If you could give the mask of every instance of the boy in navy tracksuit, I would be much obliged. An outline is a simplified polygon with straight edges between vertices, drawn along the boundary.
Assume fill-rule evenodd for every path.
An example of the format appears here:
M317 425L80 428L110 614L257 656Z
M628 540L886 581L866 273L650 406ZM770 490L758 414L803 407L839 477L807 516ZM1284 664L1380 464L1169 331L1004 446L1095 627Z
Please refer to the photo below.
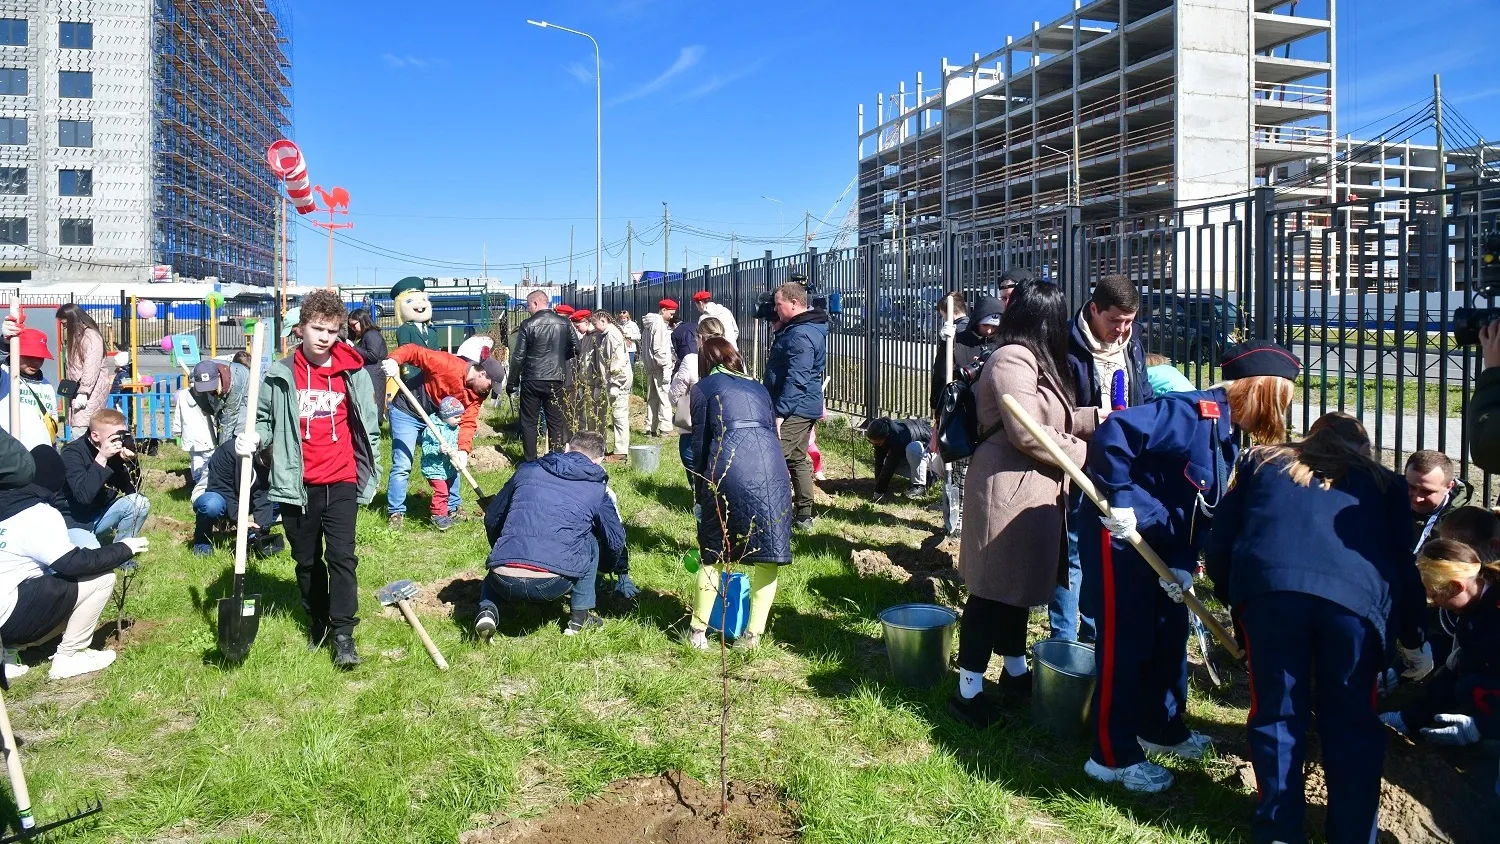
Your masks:
M1245 384L1169 395L1143 405L1111 413L1098 428L1089 444L1087 468L1112 511L1102 530L1080 529L1079 554L1083 577L1081 610L1095 619L1099 679L1092 704L1097 740L1084 772L1101 782L1120 782L1130 791L1157 793L1173 784L1169 770L1146 759L1146 752L1199 760L1211 742L1186 726L1188 616L1181 594L1191 587L1200 548L1206 539L1213 510L1226 490L1241 430L1259 437L1284 436L1284 418L1299 365L1290 352L1259 340L1228 350L1222 369L1226 380L1247 379ZM1173 580L1161 580L1125 538L1137 531L1172 570ZM1088 501L1082 511L1100 517L1098 508Z
M1369 459L1369 440L1361 424L1351 416L1331 412L1313 425L1302 443L1255 449L1238 465L1235 484L1218 507L1204 559L1218 598L1230 606L1247 659L1252 704L1246 727L1259 798L1252 819L1252 837L1257 843L1306 841L1303 762L1309 723L1316 712L1328 787L1327 839L1334 844L1374 841L1385 740L1375 710L1375 683L1400 638L1405 666L1424 673L1431 668L1430 650L1424 650L1425 603L1409 546L1409 508L1405 480Z

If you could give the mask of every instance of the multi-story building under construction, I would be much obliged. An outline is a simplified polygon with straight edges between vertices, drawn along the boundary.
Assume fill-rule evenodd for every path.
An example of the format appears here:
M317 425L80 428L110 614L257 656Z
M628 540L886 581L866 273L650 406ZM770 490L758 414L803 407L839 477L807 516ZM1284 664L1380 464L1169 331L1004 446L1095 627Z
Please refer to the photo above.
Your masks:
M268 144L290 132L290 10L279 0L0 0L0 281L129 283L149 280L155 267L165 266L182 278L215 278L228 283L270 285L279 245L275 222L279 188L264 159Z
M859 106L858 223L861 241L985 228L1077 204L1084 220L1123 217L1243 194L1255 187L1275 186L1279 203L1344 201L1360 195L1408 193L1474 182L1478 164L1500 159L1500 149L1449 149L1440 175L1437 148L1398 137L1372 143L1339 136L1337 121L1337 0L1310 3L1285 0L1077 0L1066 16L1006 40L1004 47L960 65L943 60L937 85L926 84L918 72L914 91L903 81L894 94L881 94L872 116Z

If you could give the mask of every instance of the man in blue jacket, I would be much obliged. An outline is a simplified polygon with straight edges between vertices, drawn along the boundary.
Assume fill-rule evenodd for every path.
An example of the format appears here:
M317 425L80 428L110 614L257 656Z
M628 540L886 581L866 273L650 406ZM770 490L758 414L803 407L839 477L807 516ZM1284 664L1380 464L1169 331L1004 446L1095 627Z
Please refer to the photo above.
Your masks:
M569 442L564 453L548 453L539 459L521 464L495 497L485 515L485 527L493 549L487 560L488 573L482 585L475 632L487 642L497 627L500 601L550 602L570 594L571 614L564 635L573 635L602 626L602 620L593 613L601 552L610 560L624 560L625 531L607 486L607 475L600 465L604 455L604 438L596 432L577 432ZM622 575L617 592L625 593L630 580Z
M1149 381L1143 344L1132 326L1140 305L1140 293L1125 275L1109 275L1098 280L1089 302L1078 312L1070 333L1068 359L1074 375L1076 406L1117 410L1146 403L1155 397ZM1058 586L1048 607L1052 638L1091 641L1096 637L1093 619L1079 612L1079 598L1082 575L1078 552L1078 531L1082 494L1076 487L1069 492L1068 545L1068 584Z
M792 479L794 528L808 530L813 524L813 472L808 450L813 427L824 413L823 383L826 363L827 316L820 310L809 310L807 289L800 283L793 281L778 286L773 298L777 327L768 353L764 383L771 397L782 449Z

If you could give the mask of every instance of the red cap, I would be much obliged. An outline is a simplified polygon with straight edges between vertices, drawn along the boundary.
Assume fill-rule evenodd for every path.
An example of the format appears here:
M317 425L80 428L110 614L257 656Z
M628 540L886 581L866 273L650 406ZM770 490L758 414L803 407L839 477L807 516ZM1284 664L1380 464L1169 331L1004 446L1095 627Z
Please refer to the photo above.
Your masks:
M25 328L18 335L20 357L25 357L45 359L53 359L48 347L46 335L40 330L35 328Z
M678 303L673 299L665 298L660 300L658 304L659 308L668 309L672 309L674 310L678 308Z
M696 302L702 302L709 301L712 297L710 292L706 290L702 290L693 294L692 299Z
M591 311L587 309L582 309L572 312L570 319L575 322L582 322L590 316Z
M574 310L572 306L565 304L560 304L554 309L556 314L567 316L573 314Z

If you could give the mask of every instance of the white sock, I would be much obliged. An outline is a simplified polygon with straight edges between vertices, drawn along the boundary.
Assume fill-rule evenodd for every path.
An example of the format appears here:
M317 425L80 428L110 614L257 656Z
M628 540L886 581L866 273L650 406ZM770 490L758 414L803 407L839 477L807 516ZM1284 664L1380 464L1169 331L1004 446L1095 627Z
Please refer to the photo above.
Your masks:
M1027 663L1025 655L1019 656L1003 656L1005 674L1012 676L1019 676L1026 673L1027 669Z
M965 699L971 699L979 695L983 689L983 674L979 672L974 672L959 668L959 694Z

